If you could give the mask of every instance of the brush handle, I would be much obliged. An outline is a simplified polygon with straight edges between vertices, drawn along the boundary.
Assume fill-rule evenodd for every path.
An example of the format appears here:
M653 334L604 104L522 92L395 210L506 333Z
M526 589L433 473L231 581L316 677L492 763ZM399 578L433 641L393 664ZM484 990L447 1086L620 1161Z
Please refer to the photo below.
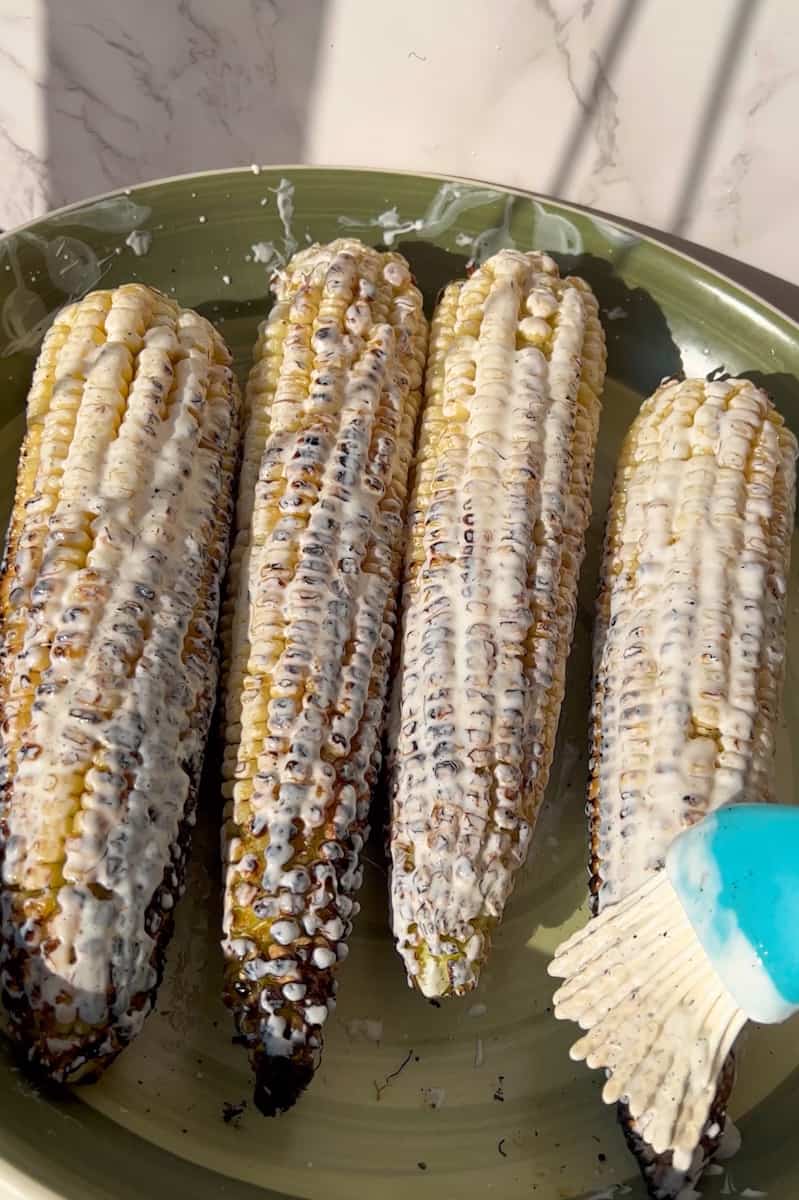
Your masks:
M728 992L750 1020L766 1023L780 1023L799 1010L799 807L764 804L739 804L721 808L675 839L666 856L666 872L697 936Z

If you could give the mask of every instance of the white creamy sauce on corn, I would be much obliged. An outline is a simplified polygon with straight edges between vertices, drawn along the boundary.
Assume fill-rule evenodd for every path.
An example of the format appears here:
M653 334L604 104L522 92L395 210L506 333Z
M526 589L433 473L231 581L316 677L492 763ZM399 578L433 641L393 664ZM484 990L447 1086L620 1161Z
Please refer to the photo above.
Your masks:
M622 1067L642 1061L642 1068L605 1085L606 1099L647 1096L656 1076L657 1104L649 1104L635 1128L649 1177L670 1194L687 1178L695 1182L707 1155L699 1143L710 1104L729 1062L727 1055L742 1020L727 992L710 1011L718 980L674 896L671 916L659 898L648 906L635 889L658 885L666 853L677 834L723 804L738 800L772 802L775 740L784 665L784 607L794 513L796 441L765 394L746 380L665 382L644 405L623 446L610 512L595 638L594 736L590 798L592 853L599 921L630 906L629 922L645 921L650 908L658 928L668 928L673 958L658 948L656 959L665 974L679 969L685 984L665 1001L651 962L631 952L630 927L616 948L600 953L578 1000L584 1028L598 1027L582 1040L590 1065L612 1065L622 1043L637 1042L639 1049ZM625 1038L614 1037L612 1020L603 1025L609 982L631 993L620 1018ZM685 1044L697 1047L685 1080L677 1077ZM658 1155L679 1135L673 1168ZM661 1087L662 1073L669 1062L673 1086ZM711 1140L719 1134L718 1125L703 1131Z
M401 697L396 698L392 737L392 902L394 931L410 977L429 996L466 990L475 984L490 928L500 917L517 868L524 861L550 765L576 606L576 576L583 555L605 351L595 301L584 283L560 280L555 263L544 255L502 251L464 283L447 288L434 321L415 492L411 502L403 617Z
M288 1057L319 1048L320 1029L335 1004L332 968L344 957L362 874L358 859L367 831L368 806L379 759L378 739L387 682L407 471L426 339L421 297L403 260L344 240L300 252L274 282L276 302L261 332L248 391L250 422L245 445L231 583L232 623L224 632L227 643L225 794L229 797L225 920L228 991L241 1030L253 1048ZM255 926L252 939L237 936Z
M14 556L5 646L19 648L7 665L2 767L6 783L3 885L4 985L18 990L14 955L24 954L24 989L33 1008L53 1006L66 1031L76 1019L92 1026L115 1026L108 1039L135 1033L153 1002L156 938L180 886L178 833L198 779L216 680L214 632L235 441L235 389L227 351L207 321L136 285L90 296L60 314L42 349L28 405L29 428L41 427L40 465ZM51 889L57 871L56 909L43 921L19 918ZM52 394L45 375L55 355ZM35 688L32 708L25 698Z
M662 865L667 847L680 831L729 800L773 800L772 778L777 714L784 666L783 620L795 490L795 441L764 393L745 380L668 382L643 406L621 455L620 477L625 493L612 512L605 587L598 616L595 768L596 808L594 830L601 882L598 898L600 908L629 894Z

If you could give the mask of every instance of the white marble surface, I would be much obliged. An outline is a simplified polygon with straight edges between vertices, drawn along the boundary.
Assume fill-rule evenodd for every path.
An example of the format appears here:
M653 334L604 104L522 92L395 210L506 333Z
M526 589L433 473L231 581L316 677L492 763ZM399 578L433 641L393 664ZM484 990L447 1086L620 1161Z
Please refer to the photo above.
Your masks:
M80 197L164 175L249 162L306 162L411 168L480 177L554 194L678 233L799 282L799 247L794 216L799 177L796 113L799 109L799 5L793 0L404 0L400 6L374 0L0 0L0 225L7 227Z

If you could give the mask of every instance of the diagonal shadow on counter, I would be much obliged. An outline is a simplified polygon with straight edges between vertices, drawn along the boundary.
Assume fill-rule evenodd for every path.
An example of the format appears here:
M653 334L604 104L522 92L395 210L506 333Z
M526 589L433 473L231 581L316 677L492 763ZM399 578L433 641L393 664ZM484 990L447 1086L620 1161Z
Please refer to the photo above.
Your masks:
M749 35L763 0L736 0L729 5L730 19L718 52L701 116L696 122L693 146L683 177L669 224L670 232L680 235L684 233L694 214L695 203L705 179L730 90L734 83L737 70L749 50Z
M328 0L308 0L290 5L263 1L221 4L214 0L177 0L172 4L144 3L135 7L135 20L128 0L43 0L46 75L41 90L47 138L46 159L49 208L112 189L193 170L238 166L250 162L300 162L304 159L308 120L325 37Z
M593 79L585 95L579 94L569 72L569 81L578 99L579 111L572 128L563 139L562 149L547 189L555 195L566 195L584 143L589 133L594 130L599 119L603 101L615 97L610 81L622 51L633 30L635 22L641 15L642 7L637 0L624 0L618 6L615 16L603 45L593 52L594 68Z

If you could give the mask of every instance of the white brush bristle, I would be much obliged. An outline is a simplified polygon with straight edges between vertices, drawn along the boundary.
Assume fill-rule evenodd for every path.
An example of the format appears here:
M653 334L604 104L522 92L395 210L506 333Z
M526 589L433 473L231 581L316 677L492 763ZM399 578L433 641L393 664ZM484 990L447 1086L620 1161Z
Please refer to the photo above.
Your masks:
M638 1128L657 1154L673 1149L676 1169L687 1169L708 1116L723 1063L746 1019L720 981L693 930L665 871L661 871L627 899L610 907L558 947L548 973L564 980L554 997L555 1017L575 1021L586 1033L571 1048L571 1058L609 1072L602 1098L609 1104L624 1098Z

